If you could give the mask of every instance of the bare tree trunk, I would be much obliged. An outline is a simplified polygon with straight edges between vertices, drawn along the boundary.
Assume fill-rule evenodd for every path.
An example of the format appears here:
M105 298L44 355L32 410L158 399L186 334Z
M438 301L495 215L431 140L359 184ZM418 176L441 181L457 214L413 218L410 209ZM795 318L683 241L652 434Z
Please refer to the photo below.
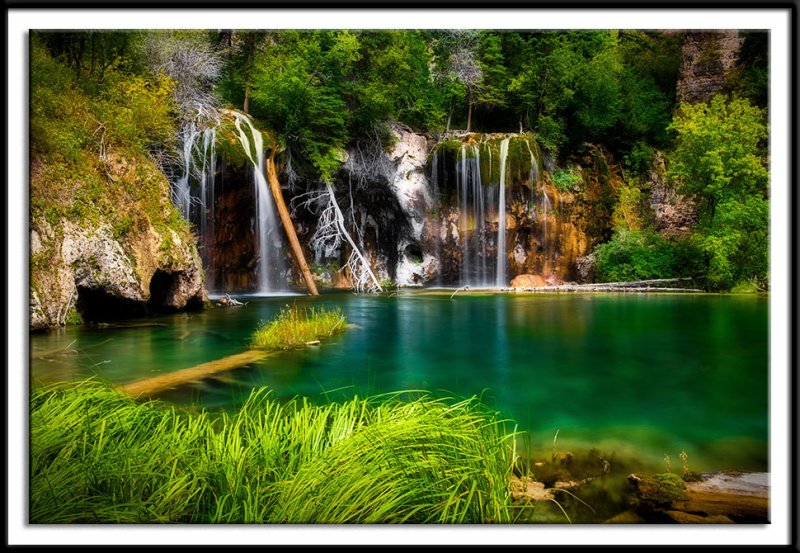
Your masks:
M472 112L473 105L471 97L468 101L468 113L466 131L470 132L471 128Z
M453 111L453 102L452 97L450 100L450 104L447 121L446 126L446 131L444 132L449 132L450 128L452 115Z
M369 263L360 250L345 227L344 217L336 201L334 191L330 184L326 184L327 189L331 203L334 208L336 217L337 225L340 231L351 246L353 254L360 260L362 269L372 280L374 289L382 292L383 290L381 286L370 267ZM348 263L352 273L356 265ZM358 275L352 275L355 277Z
M251 81L250 83L252 69L255 41L255 37L250 33L248 33L245 38L246 42L247 54L245 73L244 100L243 101L243 112L249 114L249 110L251 89Z
M282 194L278 178L274 160L274 151L266 161L266 169L269 185L285 230L291 246L293 255L303 276L305 282L310 295L315 296L319 295L317 288L312 276L305 258Z

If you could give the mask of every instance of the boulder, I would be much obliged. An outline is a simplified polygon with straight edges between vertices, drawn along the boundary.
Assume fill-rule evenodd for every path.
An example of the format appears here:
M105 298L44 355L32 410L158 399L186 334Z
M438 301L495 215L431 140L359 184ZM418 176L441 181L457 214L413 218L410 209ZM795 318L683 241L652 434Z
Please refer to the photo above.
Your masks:
M543 287L548 286L546 279L540 275L523 274L515 277L510 284L510 288L526 288Z

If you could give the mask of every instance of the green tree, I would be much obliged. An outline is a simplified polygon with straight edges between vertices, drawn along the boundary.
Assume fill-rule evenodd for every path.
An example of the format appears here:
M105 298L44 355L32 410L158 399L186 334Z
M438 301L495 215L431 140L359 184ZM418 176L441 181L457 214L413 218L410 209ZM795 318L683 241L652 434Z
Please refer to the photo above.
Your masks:
M762 111L743 99L716 95L710 102L693 105L682 104L670 127L677 133L676 148L670 156L668 177L679 184L682 192L694 198L699 209L699 231L696 238L705 255L708 287L714 289L727 289L744 280L756 280L765 284L768 277L768 178L766 147L767 129Z
M348 137L347 126L348 110L342 91L345 85L343 81L350 72L357 57L357 42L349 32L312 32L282 31L265 37L270 46L257 57L252 77L253 85L251 112L281 136L295 159L306 162L310 173L324 180L329 180L340 164L339 159Z
M502 36L498 33L482 33L480 42L479 63L481 67L482 75L481 85L477 92L476 103L490 110L505 107L506 103L506 92L508 87L507 74L502 44Z

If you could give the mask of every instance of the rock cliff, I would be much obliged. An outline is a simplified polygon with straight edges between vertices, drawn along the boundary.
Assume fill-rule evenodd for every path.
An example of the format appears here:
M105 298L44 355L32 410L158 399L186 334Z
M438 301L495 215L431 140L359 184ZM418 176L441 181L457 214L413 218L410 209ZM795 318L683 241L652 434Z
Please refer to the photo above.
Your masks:
M72 323L110 320L145 315L149 313L201 308L207 300L202 264L192 235L183 226L167 224L174 215L166 179L147 163L145 169L135 162L121 163L109 168L109 189L118 184L146 186L135 177L145 172L158 193L148 197L158 207L150 219L137 210L142 205L105 205L99 210L76 209L77 202L65 210L59 211L64 198L43 199L48 184L46 171L32 171L32 198L36 205L49 205L46 209L32 210L30 225L30 329L42 329Z

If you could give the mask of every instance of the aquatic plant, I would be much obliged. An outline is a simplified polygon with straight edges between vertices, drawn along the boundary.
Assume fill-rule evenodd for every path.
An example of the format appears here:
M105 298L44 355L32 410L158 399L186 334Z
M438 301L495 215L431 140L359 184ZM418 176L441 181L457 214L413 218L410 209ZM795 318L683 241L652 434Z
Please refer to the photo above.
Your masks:
M254 332L251 341L251 347L259 349L274 350L282 350L293 349L332 335L343 332L346 328L347 322L340 309L329 310L324 308L291 306L286 305L275 319L264 324Z
M513 433L505 432L505 422L474 398L454 402L406 392L316 406L303 398L284 403L272 399L267 388L256 389L234 414L185 413L156 401L140 403L113 390L95 379L72 384L34 389L31 399L30 438L30 521L34 523L452 523L511 522L509 481L512 465Z

